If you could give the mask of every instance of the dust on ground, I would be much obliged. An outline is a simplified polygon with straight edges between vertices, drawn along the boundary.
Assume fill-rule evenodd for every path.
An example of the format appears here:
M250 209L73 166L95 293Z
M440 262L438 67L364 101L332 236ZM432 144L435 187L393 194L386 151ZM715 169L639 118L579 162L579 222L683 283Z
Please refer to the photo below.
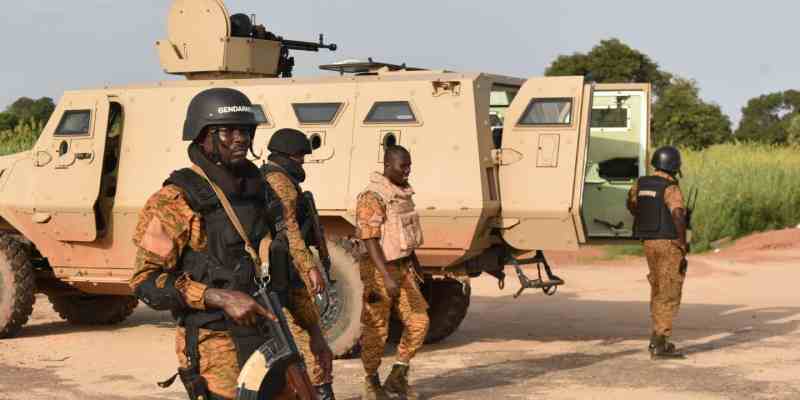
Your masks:
M553 263L557 273L568 283L553 297L532 290L513 300L518 285L510 268L505 290L498 290L496 280L488 276L474 279L470 312L459 330L441 343L426 346L413 362L411 379L423 398L448 399L795 399L800 397L800 307L796 287L800 277L800 230L788 230L755 235L737 242L717 252L691 256L681 312L675 326L675 339L690 357L682 361L650 362L646 349L649 333L647 267L640 257L582 265L565 258ZM156 312L140 305L130 319L114 327L74 327L60 320L44 297L39 297L31 321L17 339L0 340L0 399L186 399L179 383L164 391L154 383L171 375L175 369L173 322L168 314ZM335 388L339 399L357 399L363 378L359 359L335 361ZM385 377L392 361L390 349L381 371Z

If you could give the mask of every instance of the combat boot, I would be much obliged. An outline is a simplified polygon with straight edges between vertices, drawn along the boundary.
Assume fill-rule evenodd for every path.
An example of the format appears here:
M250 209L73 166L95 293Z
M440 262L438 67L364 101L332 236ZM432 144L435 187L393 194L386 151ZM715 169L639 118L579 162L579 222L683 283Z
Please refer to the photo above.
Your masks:
M335 396L332 387L331 383L324 384L315 386L315 389L317 393L319 400L335 400Z
M668 342L666 336L660 335L655 335L651 338L651 342L649 346L649 351L651 356L651 360L676 359L684 359L685 355L677 350L675 344Z
M362 400L390 400L390 398L381 385L378 374L377 374L367 376L365 379L363 395L362 396Z
M388 394L397 394L401 399L412 400L417 400L417 395L413 390L408 383L408 376L409 366L407 365L395 363L389 375L384 383L384 388Z

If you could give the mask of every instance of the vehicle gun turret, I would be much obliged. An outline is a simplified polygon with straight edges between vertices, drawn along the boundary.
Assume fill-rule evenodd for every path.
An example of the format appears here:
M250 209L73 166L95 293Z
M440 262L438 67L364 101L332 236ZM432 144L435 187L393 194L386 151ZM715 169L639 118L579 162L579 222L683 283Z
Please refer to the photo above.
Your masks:
M336 52L337 44L324 44L324 36L320 33L318 42L289 40L270 32L262 25L255 25L255 15L237 14L230 15L222 0L175 0L170 9L168 20L168 38L156 42L162 68L169 74L183 75L188 79L231 79L277 77L291 77L294 66L294 58L290 56L289 50L318 52L322 48Z

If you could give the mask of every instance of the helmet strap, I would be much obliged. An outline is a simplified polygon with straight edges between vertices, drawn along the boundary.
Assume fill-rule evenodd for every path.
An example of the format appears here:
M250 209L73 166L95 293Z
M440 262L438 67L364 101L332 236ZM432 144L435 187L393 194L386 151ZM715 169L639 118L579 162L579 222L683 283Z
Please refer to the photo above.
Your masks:
M222 164L222 159L220 149L220 140L218 134L218 130L214 129L215 130L209 132L212 141L213 151L209 158L216 164Z

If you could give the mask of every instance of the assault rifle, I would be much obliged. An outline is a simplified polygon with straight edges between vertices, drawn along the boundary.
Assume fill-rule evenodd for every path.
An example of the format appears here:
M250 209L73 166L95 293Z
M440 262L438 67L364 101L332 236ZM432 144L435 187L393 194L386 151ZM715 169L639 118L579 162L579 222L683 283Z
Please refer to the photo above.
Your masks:
M687 203L687 211L686 215L687 229L691 229L692 214L695 208L698 195L698 188L694 186L690 191Z
M237 392L236 400L254 400L265 398L271 394L276 396L283 388L281 387L269 387L269 382L265 389L271 393L262 393L262 381L268 377L266 367L273 371L285 371L286 382L296 393L301 400L317 400L318 398L304 365L302 357L294 340L290 330L279 299L276 293L268 290L266 286L262 285L253 295L256 301L276 316L278 321L262 318L257 327L260 333L267 340L255 350L263 355L266 364L254 362L251 380L249 365L250 360L244 365Z
M317 249L325 274L325 279L327 283L326 287L336 282L332 280L330 273L331 265L331 261L323 228L320 222L318 212L312 192L306 191L302 195L302 199L305 203L308 214L305 219L306 222L301 229L304 238L310 238L309 242ZM316 296L316 303L320 310L320 315L325 315L331 305L331 301L330 286L324 292Z
M305 202L308 214L306 219L307 223L303 228L304 237L310 234L311 238L310 242L316 247L322 264L325 270L327 279L332 282L330 277L331 261L323 228L320 222L318 212L313 194L306 190L302 195Z

